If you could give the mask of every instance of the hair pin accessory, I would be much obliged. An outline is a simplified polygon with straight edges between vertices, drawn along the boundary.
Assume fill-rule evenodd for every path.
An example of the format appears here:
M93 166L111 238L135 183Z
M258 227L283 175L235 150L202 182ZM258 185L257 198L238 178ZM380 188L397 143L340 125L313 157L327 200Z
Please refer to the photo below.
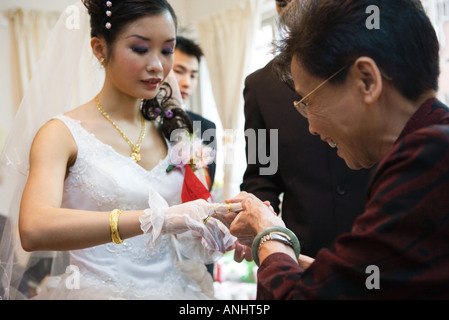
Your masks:
M161 118L165 118L169 119L173 118L174 114L172 110L167 110L164 112L160 109L162 108L155 108L154 111L154 113L156 117L161 116Z
M166 111L165 112L165 117L169 119L173 118L174 114L172 110L168 110Z
M107 28L108 30L112 28L112 25L109 21L105 23L106 30ZM112 15L112 11L109 9L106 10L106 15L107 17L111 17ZM112 2L110 1L106 1L106 7L108 8L112 8Z

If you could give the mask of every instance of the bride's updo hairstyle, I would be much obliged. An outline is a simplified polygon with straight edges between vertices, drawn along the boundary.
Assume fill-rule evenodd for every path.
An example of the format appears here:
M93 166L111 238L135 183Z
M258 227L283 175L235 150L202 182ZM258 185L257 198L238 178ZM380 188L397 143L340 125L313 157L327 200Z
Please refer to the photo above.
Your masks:
M171 5L165 0L81 0L87 9L90 16L91 33L91 37L103 38L106 42L109 50L105 61L106 65L108 61L118 35L131 23L141 18L148 16L157 16L169 12L177 30L177 17ZM180 106L182 102L172 98L172 88L168 83L164 83L160 93L153 99L144 101L142 105L142 113L145 119L152 121L157 119L161 119L161 128L165 137L169 140L172 132L177 129L187 129L190 133L194 132L188 116Z

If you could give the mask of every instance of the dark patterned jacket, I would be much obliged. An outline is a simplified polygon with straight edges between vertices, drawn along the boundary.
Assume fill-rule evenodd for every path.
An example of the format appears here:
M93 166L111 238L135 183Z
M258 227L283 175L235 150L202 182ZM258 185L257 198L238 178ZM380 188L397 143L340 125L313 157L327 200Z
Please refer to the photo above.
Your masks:
M340 236L334 244L333 249L324 249L319 252L314 263L305 271L299 268L295 261L283 254L278 253L269 256L262 264L258 271L258 299L449 299L449 109L437 100L433 99L422 105L409 121L392 149L379 163L369 190L369 194L364 213L356 219L351 232Z

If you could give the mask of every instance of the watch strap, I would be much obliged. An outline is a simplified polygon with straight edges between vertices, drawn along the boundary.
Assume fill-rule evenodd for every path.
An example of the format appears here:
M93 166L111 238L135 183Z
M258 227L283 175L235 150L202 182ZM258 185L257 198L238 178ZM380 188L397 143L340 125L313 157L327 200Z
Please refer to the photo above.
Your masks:
M294 251L297 258L299 258L300 252L301 247L298 239L296 235L290 230L284 227L271 227L260 232L255 238L252 245L252 254L255 262L258 267L259 265L259 258L258 254L260 245L267 241L274 240L282 242L292 247Z

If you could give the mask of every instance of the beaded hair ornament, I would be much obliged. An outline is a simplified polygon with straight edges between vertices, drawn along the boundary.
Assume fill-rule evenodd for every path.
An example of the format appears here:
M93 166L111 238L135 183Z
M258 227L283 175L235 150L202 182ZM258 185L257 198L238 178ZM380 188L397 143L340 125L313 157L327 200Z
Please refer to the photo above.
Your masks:
M111 10L113 5L111 1L106 1L106 19L105 28L107 29L111 29L112 27L112 25L110 21L108 21L112 15L112 11Z

